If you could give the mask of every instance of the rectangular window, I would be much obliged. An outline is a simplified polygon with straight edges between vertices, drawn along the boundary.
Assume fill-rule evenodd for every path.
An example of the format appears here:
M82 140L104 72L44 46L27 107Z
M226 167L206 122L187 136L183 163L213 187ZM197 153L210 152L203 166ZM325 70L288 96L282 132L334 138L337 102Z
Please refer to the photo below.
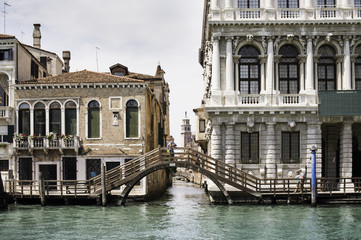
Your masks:
M34 110L34 134L38 136L45 136L45 110L41 109L37 109L39 110Z
M69 134L75 136L77 135L77 124L76 109L66 109L65 112L65 134Z
M28 109L23 109L19 110L19 133L22 133L28 135L30 134L30 110Z
M89 109L88 120L88 138L100 138L100 113L99 109Z
M31 76L36 79L39 77L39 67L37 63L34 62L36 61L31 61Z
M204 119L200 119L199 122L199 131L200 133L204 133L205 131L206 126L205 125L205 120Z
M40 57L40 62L46 69L47 67L47 57Z
M242 132L241 135L241 157L242 163L251 164L255 164L259 163L259 134L258 132L250 133L246 132Z
M0 171L8 171L9 169L9 160L0 160Z
M282 162L285 163L299 163L300 161L300 145L299 132L282 132Z
M59 134L61 133L61 110L59 109L52 109L49 111L50 123L50 132L53 132Z
M299 5L298 0L278 0L278 7L281 8L299 8Z
M5 60L6 60L8 61L13 60L13 53L12 49L2 49L4 50L0 50L0 61Z
M241 8L259 8L259 0L238 0L238 7Z

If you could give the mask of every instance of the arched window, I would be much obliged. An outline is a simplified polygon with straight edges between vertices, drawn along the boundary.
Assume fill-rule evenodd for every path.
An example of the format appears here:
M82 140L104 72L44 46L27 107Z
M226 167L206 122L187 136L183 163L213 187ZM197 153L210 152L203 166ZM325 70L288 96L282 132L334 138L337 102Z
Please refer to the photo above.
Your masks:
M65 104L65 134L69 134L75 136L77 135L77 117L76 104L72 101L70 101Z
M325 7L334 8L335 6L335 0L317 0L317 3L319 7Z
M139 135L139 120L138 105L137 101L133 100L129 100L126 104L126 137L129 138L137 138Z
M281 94L298 94L299 90L299 65L297 57L299 54L297 48L288 44L281 47L278 54L282 56L279 61L279 89Z
M355 61L355 89L357 90L361 90L361 45L358 45L355 50L355 54L357 54L358 55Z
M299 1L297 0L278 0L278 8L299 8Z
M242 56L241 57L239 67L239 88L241 94L258 94L260 91L260 65L258 57L259 53L255 47L251 46L245 46L240 49L238 54Z
M88 138L100 138L100 103L94 100L88 103Z
M260 8L260 5L259 0L238 0L238 7L241 8L246 8L244 9L251 8Z
M25 134L28 135L30 134L30 108L29 104L25 103L22 103L19 107L19 117L18 122L19 120L19 130L18 128L19 133Z
M335 90L336 88L336 65L334 57L335 55L335 51L332 47L328 45L324 45L319 48L318 53L320 56L318 63L318 89L319 91L330 90Z
M43 103L39 102L35 104L34 109L34 134L38 136L45 136L46 126L45 106Z
M53 102L50 106L49 116L50 124L49 128L50 132L56 133L57 134L61 134L61 105L57 102Z

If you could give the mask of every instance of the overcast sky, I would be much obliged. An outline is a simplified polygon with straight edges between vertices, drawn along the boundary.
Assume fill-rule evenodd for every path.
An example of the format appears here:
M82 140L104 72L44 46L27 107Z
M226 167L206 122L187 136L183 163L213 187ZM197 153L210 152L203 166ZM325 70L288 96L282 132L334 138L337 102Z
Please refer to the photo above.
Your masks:
M110 66L119 63L128 67L129 71L153 75L159 62L166 73L166 79L170 85L171 115L171 134L176 138L176 142L180 145L180 134L181 122L186 110L192 124L192 131L195 131L194 114L192 109L200 106L203 93L202 69L198 62L198 52L201 42L201 35L203 4L203 0L56 0L6 0L11 7L6 7L6 34L14 35L25 44L32 45L33 23L40 23L42 36L41 45L43 49L57 53L61 58L63 49L71 51L70 71L88 70L97 71L96 56L96 47L98 47L98 66L100 72L108 72ZM5 26L0 26L3 34ZM1 1L1 9L3 12L3 1Z

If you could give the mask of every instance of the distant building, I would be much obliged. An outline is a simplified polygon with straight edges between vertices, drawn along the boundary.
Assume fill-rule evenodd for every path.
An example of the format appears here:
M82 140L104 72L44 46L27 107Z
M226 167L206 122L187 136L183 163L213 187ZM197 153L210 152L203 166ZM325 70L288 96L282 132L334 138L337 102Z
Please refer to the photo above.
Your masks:
M205 88L202 106L195 110L199 122L196 142L201 142L206 152L212 156L256 176L269 179L294 177L297 169L302 169L309 174L310 170L311 147L317 144L317 177L347 178L351 186L351 177L361 177L361 91L361 38L359 27L361 20L361 2L357 0L307 0L303 1L295 0L274 1L266 0L205 0L203 28L202 32L203 38L199 57L200 63L203 67Z
M181 131L181 147L186 147L187 145L187 144L192 142L192 136L190 120L187 116L187 112L185 112L185 116L182 120Z

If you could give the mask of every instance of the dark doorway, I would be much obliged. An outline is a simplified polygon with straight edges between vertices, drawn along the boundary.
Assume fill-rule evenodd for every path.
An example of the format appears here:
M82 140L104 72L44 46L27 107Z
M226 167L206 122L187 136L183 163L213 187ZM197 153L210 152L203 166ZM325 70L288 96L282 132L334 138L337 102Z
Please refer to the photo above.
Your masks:
M87 159L86 162L86 173L87 179L89 179L101 174L101 160L99 159Z
M39 172L42 172L45 182L47 180L57 180L57 165L53 164L48 164L44 165L39 165ZM56 190L56 186L57 182L56 181L52 181L50 182L46 182L45 187L50 190Z
M32 158L19 158L19 180L33 180L32 173L33 172L32 167ZM32 183L30 182L21 182L20 184L28 185Z
M63 166L63 180L76 180L77 178L77 162L76 157L64 157L62 158ZM65 182L65 184L73 184L70 182Z
M116 167L120 166L120 162L106 162L106 171L108 171ZM118 188L114 188L113 190L120 190L120 187L116 187ZM119 176L118 176L119 178L121 177Z

